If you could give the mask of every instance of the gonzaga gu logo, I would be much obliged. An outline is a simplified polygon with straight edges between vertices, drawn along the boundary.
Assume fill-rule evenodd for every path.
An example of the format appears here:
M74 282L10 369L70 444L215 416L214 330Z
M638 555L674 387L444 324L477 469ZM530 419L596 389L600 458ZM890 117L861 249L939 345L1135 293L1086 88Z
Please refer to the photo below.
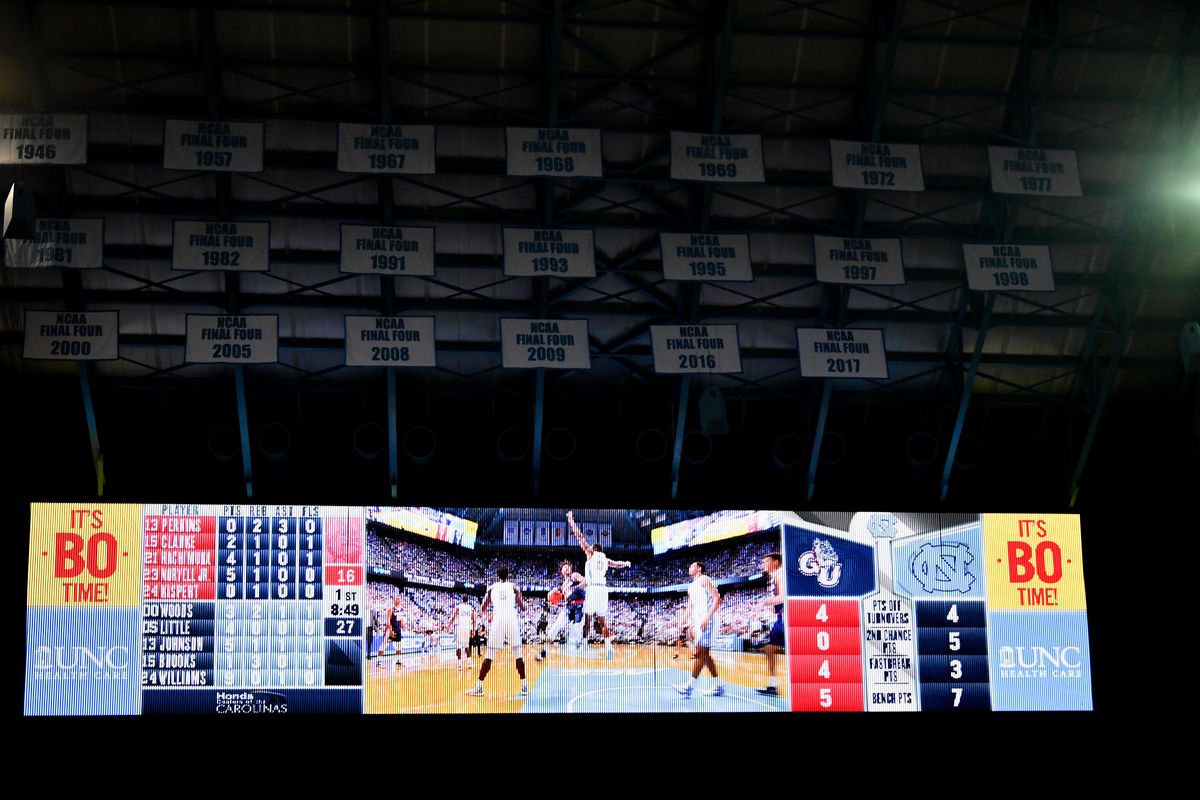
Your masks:
M801 555L798 561L798 568L801 573L808 576L815 576L819 585L825 588L835 588L841 580L842 566L838 555L827 540L816 538L813 542L812 548Z

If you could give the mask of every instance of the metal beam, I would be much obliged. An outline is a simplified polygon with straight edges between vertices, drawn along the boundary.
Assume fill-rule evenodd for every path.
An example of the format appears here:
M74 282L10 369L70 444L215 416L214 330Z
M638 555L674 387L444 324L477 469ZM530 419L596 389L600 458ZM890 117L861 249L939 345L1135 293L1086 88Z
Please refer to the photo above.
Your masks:
M904 14L904 0L874 0L871 26L875 29L865 37L862 74L855 108L868 141L878 142L881 136L891 74L898 48L900 27ZM830 405L832 400L832 379L823 379L818 417L812 443L806 485L806 500L812 500ZM838 327L844 327L850 294L854 287L831 286L822 293L821 322ZM866 193L839 189L839 203L843 216L851 217L849 226L856 237L863 235L868 197ZM885 31L887 35L887 44L882 62L876 65L877 40Z
M832 380L826 379L823 383L818 415L808 470L806 487L806 500L811 501L813 497L819 460L820 451L826 426L832 391Z
M545 122L550 128L558 125L560 109L562 44L564 7L563 0L554 0L548 19L543 27L543 72L546 77L542 87ZM540 493L545 409L545 368L537 368L534 375L535 387L532 445L532 482L534 497ZM540 223L544 228L554 225L556 179L552 177L540 178L538 203ZM534 318L546 317L549 304L549 277L536 277L531 280Z
M674 439L672 462L672 473L671 498L675 500L678 496L680 470L684 433L688 407L690 388L693 377L689 374L685 374L681 379L680 383Z
M978 330L972 356L964 384L941 478L940 502L944 502L948 493L949 481L958 445L960 441L975 380L981 360L986 335L990 322L995 295L987 294L983 314Z
M1022 34L1020 52L1012 85L1003 129L997 134L1003 138L1031 147L1036 146L1045 102L1045 87L1052 83L1070 12L1070 0L1054 0L1056 2L1030 6ZM950 477L961 438L995 302L995 293L987 293L971 359L969 364L951 433L941 477L939 501L944 503L948 493ZM1016 226L1016 212L1005 198L993 196L990 203L985 203L979 226L979 235L987 238L997 223L1001 229L999 240L1004 243L1012 242ZM1032 72L1034 44L1046 37L1046 31L1037 29L1052 26L1049 49L1040 81L1035 82ZM974 299L964 277L964 299ZM961 342L950 342L948 347L961 348ZM955 334L961 338L961 325Z
M540 490L541 464L545 401L545 369L539 367L535 372L535 396L532 461L533 487L533 495L538 497Z

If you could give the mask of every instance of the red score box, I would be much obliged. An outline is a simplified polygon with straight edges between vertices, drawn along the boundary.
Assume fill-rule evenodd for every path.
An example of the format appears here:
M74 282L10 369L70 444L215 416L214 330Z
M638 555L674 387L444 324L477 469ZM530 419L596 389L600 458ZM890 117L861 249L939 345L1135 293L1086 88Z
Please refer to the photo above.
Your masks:
M348 566L326 565L324 569L325 579L325 585L340 586L356 586L362 583L364 576L364 569L360 566Z
M791 688L792 710L803 712L819 711L842 712L860 712L864 710L862 685L855 683L824 685L792 683Z
M858 600L790 599L788 603L787 616L789 626L798 627L812 626L835 627L858 627L860 623L859 611L860 607Z
M217 525L217 518L213 516L149 516L144 518L144 529L145 533L215 534Z
M858 627L814 627L789 628L787 638L787 652L799 656L824 656L861 655L861 633Z
M216 593L215 583L209 582L186 583L162 581L151 581L143 583L143 600L158 601L197 601L214 600Z
M144 545L146 549L155 550L173 550L178 552L189 551L216 550L216 535L212 533L199 533L147 532L144 536Z
M789 670L791 684L806 684L829 685L841 683L862 683L862 658L858 655L849 656L841 655L804 656L794 655L789 657ZM828 663L828 679L819 674L827 661Z

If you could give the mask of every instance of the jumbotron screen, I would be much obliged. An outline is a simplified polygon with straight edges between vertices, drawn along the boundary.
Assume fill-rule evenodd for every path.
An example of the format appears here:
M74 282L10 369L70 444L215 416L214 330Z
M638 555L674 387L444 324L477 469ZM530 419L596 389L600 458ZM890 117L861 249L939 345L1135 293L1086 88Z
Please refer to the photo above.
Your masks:
M1078 516L1055 514L961 514L760 510L712 512L687 520L686 537L665 539L644 523L657 512L641 509L442 509L419 507L422 518L462 520L445 538L399 521L407 509L306 505L248 505L37 503L31 509L24 710L26 715L607 713L1091 710L1092 682ZM546 519L546 544L513 542L511 530ZM474 550L455 541L453 530L470 531Z

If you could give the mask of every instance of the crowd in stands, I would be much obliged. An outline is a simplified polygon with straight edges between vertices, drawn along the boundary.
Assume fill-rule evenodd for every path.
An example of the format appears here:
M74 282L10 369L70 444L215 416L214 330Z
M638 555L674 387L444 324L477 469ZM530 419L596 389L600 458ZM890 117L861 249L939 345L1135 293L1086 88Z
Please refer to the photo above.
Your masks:
M369 530L367 537L369 565L414 575L465 582L488 583L495 580L496 570L502 564L507 565L517 585L547 585L556 582L562 557L554 555L511 552L495 555L453 551L427 547L376 534ZM650 558L635 559L632 567L625 569L610 569L607 577L610 586L656 586L687 583L689 564L698 558L704 562L707 574L715 579L750 576L759 572L762 558L779 547L774 541L736 542L728 548L700 553L692 550ZM578 572L583 573L585 559L581 550L569 557Z
M386 627L388 614L398 593L404 598L400 614L406 634L451 633L450 620L456 607L465 595L476 612L476 626L486 624L479 613L481 598L453 591L408 587L401 589L390 583L369 581L367 586L373 626L378 630ZM610 596L608 625L617 642L671 644L679 638L687 601L686 594L667 597L626 597ZM718 616L721 634L748 637L769 627L774 612L762 602L769 594L765 586L722 591L722 603ZM526 608L522 614L523 640L536 641L537 623L544 614L551 623L559 611L558 607L550 606L543 595L524 596Z
M561 556L542 553L505 552L500 555L431 547L367 531L368 563L408 576L473 583L479 587L495 581L498 566L507 564L517 585L551 586L557 584ZM607 580L612 587L680 585L689 583L688 567L695 560L703 561L707 574L715 580L760 574L762 557L778 549L777 541L739 541L717 548L692 549L656 557L641 557L629 569L610 569ZM386 626L387 615L398 592L404 599L400 613L406 634L451 633L449 623L455 607L465 595L477 613L482 599L476 594L408 586L402 589L392 583L370 580L367 588L373 624L378 628ZM611 594L607 623L618 642L671 644L679 638L687 595L645 596ZM721 590L720 634L749 637L769 627L773 611L761 604L769 590L764 586ZM538 623L543 614L552 622L560 609L549 606L544 595L527 591L522 619L524 640L534 641ZM582 552L574 552L570 558L578 572L584 573ZM476 625L484 625L484 620L477 614Z

